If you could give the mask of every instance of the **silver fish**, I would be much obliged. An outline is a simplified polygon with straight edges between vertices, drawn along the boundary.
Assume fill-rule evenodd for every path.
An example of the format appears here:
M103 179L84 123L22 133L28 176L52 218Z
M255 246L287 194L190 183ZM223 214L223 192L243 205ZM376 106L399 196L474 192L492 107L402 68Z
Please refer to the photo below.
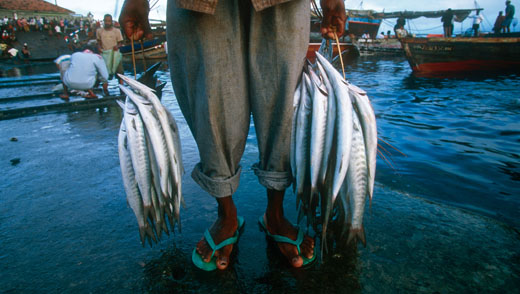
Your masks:
M352 149L350 154L349 167L347 175L348 191L347 193L352 202L353 213L352 216L352 223L349 232L347 243L349 243L356 238L366 246L366 240L362 222L368 190L367 189L368 173L365 148L365 142L361 125L356 112L353 112L353 126Z
M319 178L322 162L324 150L327 125L327 107L328 97L323 85L317 83L319 79L315 73L311 69L310 73L311 81L312 109L312 113L310 151L310 166L311 188L311 200L318 190Z
M291 164L291 170L293 178L297 177L296 176L296 158L295 160L296 152L296 131L298 115L297 114L299 108L301 96L301 85L303 82L303 73L296 87L293 98L293 116L291 130L290 160ZM293 186L293 192L297 186L296 185Z
M124 120L121 123L118 139L118 147L121 171L128 205L130 206L134 213L138 223L140 239L143 246L146 238L153 238L155 242L155 237L144 216L144 209L141 194L139 190L132 164L132 163Z
M295 180L297 200L297 205L298 205L304 194L304 188L310 185L309 171L310 141L310 135L312 107L312 100L309 91L311 81L308 75L304 73L300 87L301 95L301 101L296 115L298 116L296 123L295 146L295 155L296 169ZM306 202L305 198L302 199Z
M331 64L327 62L325 58L318 53L316 53L317 59L321 64L327 74L328 78L332 85L336 96L337 108L336 126L337 130L336 164L334 169L334 173L332 197L333 203L334 203L348 170L352 136L352 103L348 91L347 85L339 73Z
M144 125L138 113L137 108L128 97L125 103L125 109L124 120L129 144L129 148L136 179L142 196L143 202L145 220L149 217L155 219L155 215L153 208L151 191L152 187L151 169L149 156L147 148Z
M373 196L373 191L375 179L376 166L377 146L378 143L377 134L376 118L373 109L366 93L366 92L354 85L349 83L348 87L355 106L358 110L358 115L363 131L368 169L368 193L371 201Z
M318 61L316 64L320 73L323 83L327 90L328 95L327 108L327 116L326 129L325 142L323 156L322 161L323 163L320 172L319 180L323 185L325 182L325 178L327 175L327 171L329 167L330 161L331 156L330 155L332 148L333 141L335 128L336 112L336 96L333 88L328 78L324 69Z

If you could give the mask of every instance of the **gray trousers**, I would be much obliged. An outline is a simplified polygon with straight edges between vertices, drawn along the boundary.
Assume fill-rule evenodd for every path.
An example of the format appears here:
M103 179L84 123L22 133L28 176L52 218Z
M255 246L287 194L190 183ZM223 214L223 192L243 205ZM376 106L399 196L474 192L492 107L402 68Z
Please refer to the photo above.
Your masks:
M193 179L206 191L215 197L225 197L233 194L238 186L241 169L239 163L244 151L252 114L254 122L260 156L259 161L253 167L260 183L268 189L285 190L291 183L290 162L289 158L293 95L302 70L308 46L310 25L309 0L294 0L256 12L248 0L219 0L215 14L211 15L176 8L175 1L169 0L167 14L168 23L167 27L168 55L173 87L182 112L196 141L201 159L192 172Z

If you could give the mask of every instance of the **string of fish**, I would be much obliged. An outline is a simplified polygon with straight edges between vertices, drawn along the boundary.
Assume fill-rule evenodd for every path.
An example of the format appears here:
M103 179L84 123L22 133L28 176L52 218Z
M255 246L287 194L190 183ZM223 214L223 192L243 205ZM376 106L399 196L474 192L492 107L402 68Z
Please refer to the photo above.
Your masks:
M122 176L128 204L135 214L139 228L139 234L142 245L148 240L150 246L161 238L163 231L169 236L168 222L172 231L177 223L179 231L181 230L180 213L180 206L184 204L181 178L184 171L181 156L181 148L178 127L171 113L165 108L152 90L143 84L133 79L120 75L130 88L120 85L121 90L126 94L126 100L124 104L118 101L124 110L124 114L121 124L118 139L118 149Z
M377 129L375 115L366 92L345 80L341 75L323 56L317 52L316 72L310 64L306 65L294 95L291 147L291 163L293 178L293 189L297 199L298 223L306 216L308 226L312 226L317 233L321 228L321 252L327 249L327 240L328 234L335 238L336 243L348 244L356 240L366 245L365 233L362 222L367 196L372 199L376 166L377 144ZM326 231L330 227L330 232Z

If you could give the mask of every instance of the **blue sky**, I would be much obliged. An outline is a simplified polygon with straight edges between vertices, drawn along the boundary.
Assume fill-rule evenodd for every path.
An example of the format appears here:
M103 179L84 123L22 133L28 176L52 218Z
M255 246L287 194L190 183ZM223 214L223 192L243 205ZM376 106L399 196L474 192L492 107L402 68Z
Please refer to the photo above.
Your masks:
M438 0L436 1L426 0L355 0L353 1L346 1L346 7L352 9L359 9L359 8L390 12L390 11L413 10L422 11L437 10L441 10L449 8L456 9L461 9L474 8L476 4L485 10L480 14L482 14L485 20L481 25L481 29L485 31L490 31L492 26L499 11L504 10L505 6L505 0L481 0L477 1L471 0ZM93 13L95 17L101 19L105 13L109 13L113 14L117 10L118 12L124 0L119 0L119 7L116 10L116 4L118 0L91 0L85 1L71 0L46 0L54 4L56 1L58 5L69 9L81 14L86 15L89 11ZM415 33L437 33L442 31L440 19L434 19L421 18L410 21L406 28ZM165 19L166 6L167 0L159 0L150 13L150 18L155 19ZM471 20L467 20L461 24L456 23L455 28L455 33L458 33L471 27ZM396 20L390 19L383 22L381 29L382 31L391 30ZM520 0L511 0L517 9L517 18L520 13ZM515 28L515 31L520 31L520 25ZM150 0L152 4L156 0Z

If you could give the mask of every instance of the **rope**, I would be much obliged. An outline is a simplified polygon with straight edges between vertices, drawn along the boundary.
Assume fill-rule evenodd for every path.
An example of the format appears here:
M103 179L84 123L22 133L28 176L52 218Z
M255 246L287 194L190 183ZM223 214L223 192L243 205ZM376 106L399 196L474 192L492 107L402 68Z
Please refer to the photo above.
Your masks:
M132 58L134 74L134 78L136 79L136 71L135 54L134 45L133 34L130 39L131 39Z
M333 30L334 32L334 36L336 40L336 42L338 49L338 54L340 58L341 65L342 67L343 77L346 81L345 69L344 71L344 65L342 57L342 52L341 52L339 40L335 30L335 27Z
M141 52L144 65L144 69L146 72L147 68L146 61L145 57L144 46L142 38L140 41L141 48Z

